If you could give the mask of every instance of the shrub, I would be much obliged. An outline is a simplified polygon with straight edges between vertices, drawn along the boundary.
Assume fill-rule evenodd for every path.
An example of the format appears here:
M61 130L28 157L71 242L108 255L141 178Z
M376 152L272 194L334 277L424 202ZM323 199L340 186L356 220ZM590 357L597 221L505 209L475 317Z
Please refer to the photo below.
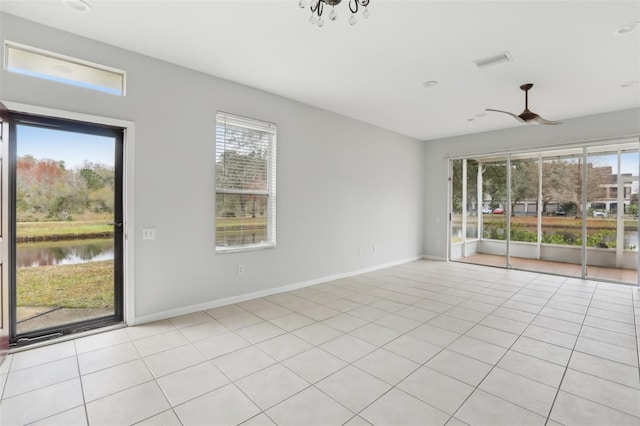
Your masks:
M558 231L551 233L542 232L542 243L549 244L582 246L582 239L578 234L568 231ZM615 240L616 234L614 230L601 230L587 236L587 247L615 248L616 244ZM483 237L488 239L505 240L506 232L506 223L501 221L489 221L484 223L483 233ZM510 235L512 241L533 242L537 242L537 232L526 230L522 224L511 223Z

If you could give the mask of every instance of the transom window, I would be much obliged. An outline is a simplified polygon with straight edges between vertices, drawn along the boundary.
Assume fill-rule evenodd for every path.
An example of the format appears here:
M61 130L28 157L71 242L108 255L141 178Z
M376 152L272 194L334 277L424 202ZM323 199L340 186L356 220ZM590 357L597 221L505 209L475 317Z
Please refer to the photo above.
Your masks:
M216 250L220 252L275 247L276 232L276 125L270 123L221 112L217 112L216 120Z
M120 70L36 48L12 42L5 41L5 69L11 72L72 85L121 96L125 96L125 72Z

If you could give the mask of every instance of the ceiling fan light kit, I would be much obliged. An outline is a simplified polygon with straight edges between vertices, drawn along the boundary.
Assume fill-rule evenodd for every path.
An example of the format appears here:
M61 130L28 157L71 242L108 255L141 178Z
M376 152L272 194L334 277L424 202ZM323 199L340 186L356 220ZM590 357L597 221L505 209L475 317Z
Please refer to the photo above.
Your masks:
M519 88L525 92L525 108L523 112L518 115L503 110L491 109L487 108L486 111L497 112L509 115L522 123L529 124L557 125L562 124L562 122L546 120L536 113L532 112L528 109L528 91L533 87L533 83L528 83L520 86Z
M328 17L330 21L335 21L338 16L334 6L341 4L342 0L299 0L298 4L300 8L306 8L308 5L311 12L309 20L310 23L319 27L323 26L325 21L323 17L324 7L326 5L331 7ZM360 7L364 8L362 15L364 19L368 19L370 13L368 7L370 0L349 0L348 4L351 14L348 20L349 24L353 26L357 23L356 15L358 12Z

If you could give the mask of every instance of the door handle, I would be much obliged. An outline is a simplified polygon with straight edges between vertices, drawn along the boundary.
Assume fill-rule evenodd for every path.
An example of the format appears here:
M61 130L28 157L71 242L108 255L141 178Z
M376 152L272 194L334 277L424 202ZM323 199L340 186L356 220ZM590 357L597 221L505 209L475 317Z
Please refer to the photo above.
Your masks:
M115 226L119 228L122 228L123 227L123 223L121 222L111 222L106 225L108 225Z

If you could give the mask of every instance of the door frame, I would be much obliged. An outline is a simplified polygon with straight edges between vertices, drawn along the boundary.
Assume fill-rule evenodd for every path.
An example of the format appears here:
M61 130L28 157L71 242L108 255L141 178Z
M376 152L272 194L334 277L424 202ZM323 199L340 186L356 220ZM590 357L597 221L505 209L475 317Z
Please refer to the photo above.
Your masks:
M9 156L8 139L9 124L5 119L5 109L0 101L0 367L5 360L9 349L10 330L9 311L10 313L9 296L9 276L7 264L7 259L9 254L8 235L9 231L8 210L9 201L8 192L8 180L9 174L7 165Z
M135 324L135 302L134 279L135 275L134 250L135 231L134 222L134 169L135 135L135 123L131 121L104 117L75 112L19 103L0 99L0 103L11 113L19 113L84 122L98 125L118 127L123 129L122 201L123 205L123 270L122 307L123 323L129 325Z

